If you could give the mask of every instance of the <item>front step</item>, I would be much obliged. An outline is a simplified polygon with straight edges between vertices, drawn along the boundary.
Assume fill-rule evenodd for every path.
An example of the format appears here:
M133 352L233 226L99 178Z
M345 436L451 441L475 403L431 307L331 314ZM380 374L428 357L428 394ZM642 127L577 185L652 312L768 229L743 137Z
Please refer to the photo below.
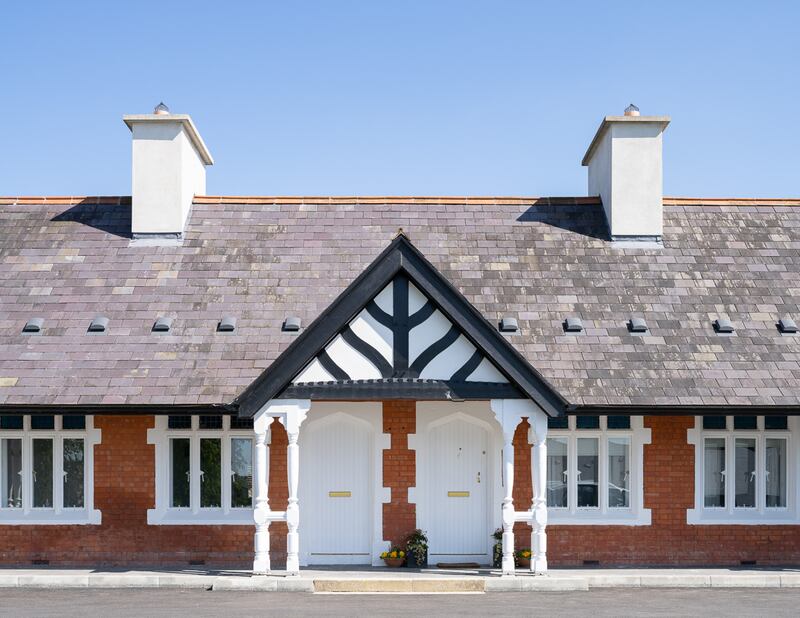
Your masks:
M459 579L454 578L430 579L406 579L314 579L314 592L331 593L470 593L485 592L485 578Z

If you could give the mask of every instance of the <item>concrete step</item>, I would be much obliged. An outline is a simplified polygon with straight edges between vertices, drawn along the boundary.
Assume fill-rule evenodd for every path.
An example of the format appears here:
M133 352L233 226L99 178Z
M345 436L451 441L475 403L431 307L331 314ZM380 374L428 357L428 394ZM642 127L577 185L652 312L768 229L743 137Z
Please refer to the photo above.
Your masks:
M386 579L367 578L363 579L317 579L313 580L314 592L321 593L460 593L481 593L485 591L485 580L481 578L459 579L455 578L419 579L406 578L400 579Z

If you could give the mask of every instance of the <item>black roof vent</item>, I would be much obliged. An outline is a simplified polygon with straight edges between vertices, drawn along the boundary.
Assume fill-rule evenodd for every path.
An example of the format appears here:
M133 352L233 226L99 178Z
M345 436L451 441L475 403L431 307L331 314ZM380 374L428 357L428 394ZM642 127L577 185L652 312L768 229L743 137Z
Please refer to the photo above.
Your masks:
M220 321L217 326L217 332L231 332L235 331L236 325L236 318L232 316L224 316Z
M43 326L44 322L44 318L32 318L27 321L22 330L23 333L39 333Z
M106 316L96 316L91 322L88 328L88 332L93 333L102 333L106 331L108 326L109 320Z
M565 332L569 332L574 333L583 331L583 325L581 319L578 317L567 317L564 322L563 325Z
M645 319L641 317L631 317L631 318L628 324L628 328L631 333L644 333L648 331L648 328Z
M796 323L791 317L785 316L779 320L778 325L780 332L786 334L794 334L798 332L798 328Z
M286 332L299 332L301 325L301 318L294 316L289 316L284 320L281 331Z
M157 319L153 325L152 330L154 332L170 332L173 319L169 317L162 316L157 318Z
M500 332L509 333L518 332L518 324L516 318L510 317L505 317L500 320L499 327Z
M733 324L729 319L725 318L719 318L714 321L714 328L717 333L722 334L732 334L735 330Z

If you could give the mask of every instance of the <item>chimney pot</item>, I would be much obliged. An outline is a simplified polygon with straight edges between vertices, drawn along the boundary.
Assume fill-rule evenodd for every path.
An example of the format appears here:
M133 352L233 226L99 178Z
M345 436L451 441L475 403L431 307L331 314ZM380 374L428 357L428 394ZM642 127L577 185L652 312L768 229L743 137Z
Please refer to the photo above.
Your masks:
M170 113L169 109L162 101L155 107L153 113L156 115L169 115Z
M625 108L624 113L625 116L631 116L636 117L640 116L640 111L638 107L632 103L627 107Z

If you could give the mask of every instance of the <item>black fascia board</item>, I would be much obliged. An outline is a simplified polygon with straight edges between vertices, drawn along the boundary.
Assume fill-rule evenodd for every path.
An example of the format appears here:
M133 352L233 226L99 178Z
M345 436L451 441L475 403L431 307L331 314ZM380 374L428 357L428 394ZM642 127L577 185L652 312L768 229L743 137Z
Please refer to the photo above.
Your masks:
M232 404L73 404L69 405L59 404L0 404L0 415L137 415L233 415L238 413L237 407Z
M379 256L345 289L283 353L234 401L241 416L252 416L265 402L278 397L291 381L398 273L403 272L434 302L451 322L458 325L474 346L485 352L506 378L550 416L562 415L567 403L522 356L410 242L404 235L399 234Z
M800 405L783 405L771 404L767 405L751 404L740 404L732 405L720 404L698 405L632 405L628 404L620 405L610 405L606 404L596 405L570 405L566 410L566 415L582 416L593 415L668 416L704 416L725 415L729 416L746 415L773 416L795 416L800 415Z
M493 398L514 399L526 399L523 393L514 385L507 383L458 382L432 380L412 380L394 379L392 380L375 380L298 384L290 385L281 392L277 399L304 399L334 401L360 401L380 399L391 400L428 400L443 401L484 400Z

